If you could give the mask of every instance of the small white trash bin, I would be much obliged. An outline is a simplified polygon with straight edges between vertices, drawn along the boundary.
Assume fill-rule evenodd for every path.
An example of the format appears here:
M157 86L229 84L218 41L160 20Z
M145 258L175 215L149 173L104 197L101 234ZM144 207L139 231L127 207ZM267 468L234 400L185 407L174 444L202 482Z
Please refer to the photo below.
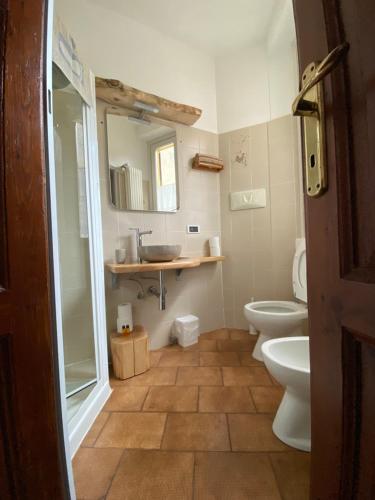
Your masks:
M181 317L175 319L174 328L174 332L177 339L179 345L183 347L187 347L192 345L198 342L199 333L199 318L193 315L189 315Z

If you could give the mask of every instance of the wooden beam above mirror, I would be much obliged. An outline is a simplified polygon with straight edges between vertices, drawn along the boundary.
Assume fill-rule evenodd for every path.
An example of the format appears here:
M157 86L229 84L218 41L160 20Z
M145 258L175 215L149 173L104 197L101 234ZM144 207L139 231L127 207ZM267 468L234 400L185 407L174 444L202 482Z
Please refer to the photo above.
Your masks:
M124 84L118 80L96 77L96 97L112 105L125 108L138 114L140 110L133 105L137 101L150 105L159 107L159 111L157 114L149 113L148 116L154 116L162 119L181 124L191 126L201 117L202 110L194 107L174 102L160 97L131 87Z

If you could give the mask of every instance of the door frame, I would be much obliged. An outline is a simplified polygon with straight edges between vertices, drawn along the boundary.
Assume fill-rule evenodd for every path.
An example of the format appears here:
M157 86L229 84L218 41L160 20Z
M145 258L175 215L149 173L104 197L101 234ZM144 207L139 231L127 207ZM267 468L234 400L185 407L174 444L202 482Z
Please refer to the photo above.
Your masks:
M0 434L0 486L2 495L8 499L65 499L69 495L61 412L59 379L53 303L53 276L51 272L49 217L50 213L47 194L48 176L47 162L48 146L46 130L47 108L45 77L46 34L49 10L48 2L41 0L26 2L19 0L8 0L1 3L5 17L2 35L5 45L1 95L3 109L1 143L2 181L0 186L5 196L5 215L1 229L6 235L6 257L1 263L7 278L0 291Z

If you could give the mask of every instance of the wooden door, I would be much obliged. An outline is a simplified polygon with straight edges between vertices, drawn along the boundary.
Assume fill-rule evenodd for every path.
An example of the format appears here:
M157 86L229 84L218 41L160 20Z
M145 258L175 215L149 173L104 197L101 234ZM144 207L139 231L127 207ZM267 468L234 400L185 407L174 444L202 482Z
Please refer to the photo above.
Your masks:
M294 0L300 67L301 74L308 63L321 60L335 47L346 40L351 47L343 61L325 80L326 131L329 190L319 198L305 198L307 232L308 292L311 350L312 446L311 499L375 499L375 55L375 0Z
M63 456L58 422L59 418L57 390L53 353L54 349L51 307L51 281L49 261L48 214L46 189L44 70L45 1L41 0L0 0L0 385L0 496L1 500L16 499L39 499L57 500L65 498L65 460Z

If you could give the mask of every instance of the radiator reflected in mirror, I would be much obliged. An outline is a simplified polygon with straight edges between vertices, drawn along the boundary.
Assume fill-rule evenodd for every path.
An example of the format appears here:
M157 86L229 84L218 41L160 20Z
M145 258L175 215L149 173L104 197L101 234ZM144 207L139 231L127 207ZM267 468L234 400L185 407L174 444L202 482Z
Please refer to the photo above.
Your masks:
M106 117L107 127L108 160L110 191L110 198L113 206L119 210L133 211L174 212L179 209L177 151L176 130L160 121L136 120L130 120L128 116L124 115L113 114L108 112Z

